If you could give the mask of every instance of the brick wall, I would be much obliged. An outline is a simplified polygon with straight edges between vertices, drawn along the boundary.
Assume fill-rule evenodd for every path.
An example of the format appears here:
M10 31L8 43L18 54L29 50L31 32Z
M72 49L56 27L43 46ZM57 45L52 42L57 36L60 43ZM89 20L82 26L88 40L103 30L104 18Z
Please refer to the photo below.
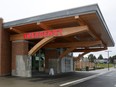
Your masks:
M81 69L85 69L87 65L89 68L93 68L95 65L95 63L93 63L86 61L87 62L81 61L77 61L76 63L76 67L74 68Z
M55 49L46 49L45 52L45 69L48 69L48 65L49 59L58 58L59 56L59 54L57 50Z
M3 26L2 27L3 19L0 19L0 76L2 76L7 75L11 73L11 47L10 36L9 32L5 29L2 28Z
M28 55L28 41L23 40L19 40L17 41L12 41L12 70L15 70L16 68L16 55Z

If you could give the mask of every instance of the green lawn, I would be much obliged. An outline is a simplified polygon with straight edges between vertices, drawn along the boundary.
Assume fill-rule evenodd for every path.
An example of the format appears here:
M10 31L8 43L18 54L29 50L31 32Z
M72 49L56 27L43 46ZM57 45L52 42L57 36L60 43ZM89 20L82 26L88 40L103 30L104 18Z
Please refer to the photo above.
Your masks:
M98 63L100 64L96 64L96 68L108 68L108 64L104 64ZM109 67L113 67L113 64L109 64Z

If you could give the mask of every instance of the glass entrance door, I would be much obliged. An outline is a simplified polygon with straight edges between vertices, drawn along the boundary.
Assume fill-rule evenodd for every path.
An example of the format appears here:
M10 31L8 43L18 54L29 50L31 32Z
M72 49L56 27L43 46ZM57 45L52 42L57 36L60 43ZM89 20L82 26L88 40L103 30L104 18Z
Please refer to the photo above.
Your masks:
M33 56L32 61L32 69L33 71L44 72L45 70L45 58L44 51L42 50L37 51L39 52L35 52L37 53Z
M39 58L38 56L39 60L39 70L40 72L44 71L45 67L45 56L43 50L40 50L39 53Z

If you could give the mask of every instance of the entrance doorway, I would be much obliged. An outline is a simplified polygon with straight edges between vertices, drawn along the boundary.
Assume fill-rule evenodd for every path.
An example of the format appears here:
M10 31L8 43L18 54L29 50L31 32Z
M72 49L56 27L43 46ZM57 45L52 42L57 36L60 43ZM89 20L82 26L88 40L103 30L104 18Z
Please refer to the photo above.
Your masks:
M32 56L32 72L35 73L39 73L43 72L41 73L45 72L45 54L43 49L39 50L38 52L35 52L37 53Z

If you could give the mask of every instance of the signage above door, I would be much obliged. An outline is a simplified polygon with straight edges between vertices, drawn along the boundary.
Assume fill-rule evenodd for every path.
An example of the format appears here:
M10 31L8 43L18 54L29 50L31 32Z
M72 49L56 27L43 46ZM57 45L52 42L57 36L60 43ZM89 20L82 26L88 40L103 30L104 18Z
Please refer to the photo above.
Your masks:
M27 39L40 38L52 36L62 36L62 29L56 29L54 30L49 30L38 32L24 33L23 35L24 39Z

